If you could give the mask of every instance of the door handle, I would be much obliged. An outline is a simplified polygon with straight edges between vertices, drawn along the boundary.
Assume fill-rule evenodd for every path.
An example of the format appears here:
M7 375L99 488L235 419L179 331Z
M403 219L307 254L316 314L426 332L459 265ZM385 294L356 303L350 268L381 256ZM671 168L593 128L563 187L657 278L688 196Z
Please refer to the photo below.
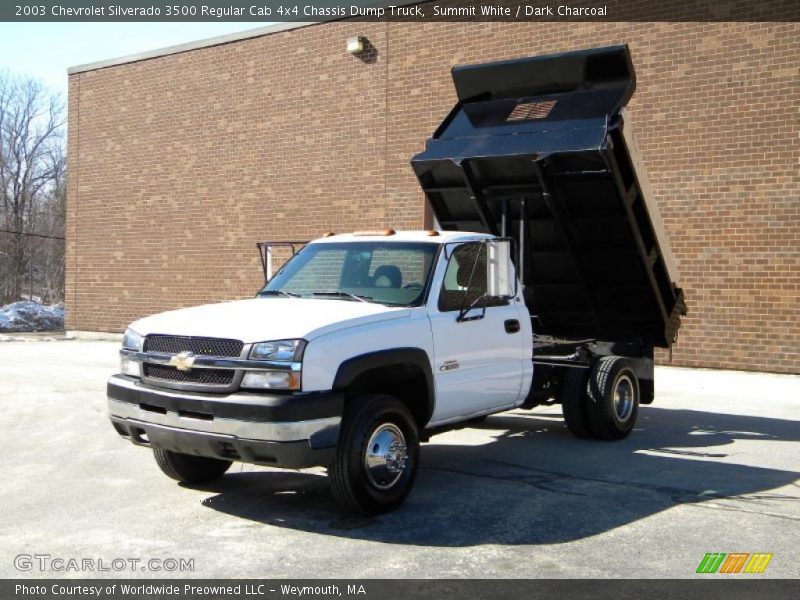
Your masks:
M520 322L516 319L509 319L504 322L505 331L509 334L516 333L520 331Z

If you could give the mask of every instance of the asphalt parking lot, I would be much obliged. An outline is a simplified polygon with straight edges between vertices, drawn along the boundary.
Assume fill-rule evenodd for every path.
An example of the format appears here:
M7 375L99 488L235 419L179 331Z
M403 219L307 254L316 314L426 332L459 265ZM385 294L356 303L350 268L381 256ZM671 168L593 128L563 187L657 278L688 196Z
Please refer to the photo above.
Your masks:
M655 404L642 408L637 429L627 440L614 443L577 440L568 435L557 406L492 416L482 425L437 436L423 446L421 470L414 491L400 511L372 520L347 516L335 505L322 470L283 471L236 464L218 484L203 489L183 487L161 475L150 453L119 438L105 416L105 380L116 368L118 343L82 341L0 342L0 482L0 577L106 576L159 577L169 573L126 569L119 573L18 571L14 563L19 554L48 554L52 557L101 560L186 558L195 560L191 577L340 577L344 578L481 577L695 577L695 570L706 552L766 552L774 555L764 574L737 577L799 577L800 517L800 377L658 367Z

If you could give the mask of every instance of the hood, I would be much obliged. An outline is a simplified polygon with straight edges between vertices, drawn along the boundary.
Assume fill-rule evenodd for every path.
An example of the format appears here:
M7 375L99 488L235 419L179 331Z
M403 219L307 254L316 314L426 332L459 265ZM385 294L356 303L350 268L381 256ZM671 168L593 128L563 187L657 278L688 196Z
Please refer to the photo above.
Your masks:
M131 324L131 328L141 335L158 334L228 338L241 340L246 343L274 340L302 338L308 340L340 329L383 320L407 317L410 312L406 307L388 307L380 304L334 299L315 299L267 297L205 305L166 312L141 319Z

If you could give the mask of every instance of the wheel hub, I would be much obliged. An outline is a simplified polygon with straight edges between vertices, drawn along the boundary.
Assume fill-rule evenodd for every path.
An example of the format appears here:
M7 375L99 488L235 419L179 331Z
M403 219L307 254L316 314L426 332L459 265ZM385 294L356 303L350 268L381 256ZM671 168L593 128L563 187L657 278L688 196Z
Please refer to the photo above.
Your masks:
M633 411L635 396L635 388L633 382L628 374L624 374L620 375L615 383L613 397L614 409L617 419L621 422L625 422L630 418Z
M391 423L385 423L378 426L372 434L367 444L364 458L366 474L371 484L380 489L387 489L391 487L399 480L406 468L408 456L405 438L401 430L395 425Z

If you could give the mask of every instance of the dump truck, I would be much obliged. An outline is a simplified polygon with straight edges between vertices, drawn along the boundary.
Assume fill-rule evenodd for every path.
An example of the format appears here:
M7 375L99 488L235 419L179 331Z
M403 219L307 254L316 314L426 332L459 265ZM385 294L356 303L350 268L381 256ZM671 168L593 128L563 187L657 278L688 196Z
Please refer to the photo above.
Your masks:
M221 478L234 461L284 468L326 467L334 497L353 512L372 515L398 508L410 492L419 466L420 444L434 435L502 411L561 403L567 428L578 437L619 441L634 429L640 405L654 402L653 351L673 345L686 307L666 235L623 113L636 85L628 47L620 46L453 68L457 103L411 163L438 225L434 230L405 232L386 229L325 236L311 242L259 242L266 283L255 298L176 310L132 322L123 337L120 373L109 378L107 389L110 420L118 433L135 444L151 448L162 472L179 481L195 485ZM272 258L278 247L289 247L292 255L273 275Z

